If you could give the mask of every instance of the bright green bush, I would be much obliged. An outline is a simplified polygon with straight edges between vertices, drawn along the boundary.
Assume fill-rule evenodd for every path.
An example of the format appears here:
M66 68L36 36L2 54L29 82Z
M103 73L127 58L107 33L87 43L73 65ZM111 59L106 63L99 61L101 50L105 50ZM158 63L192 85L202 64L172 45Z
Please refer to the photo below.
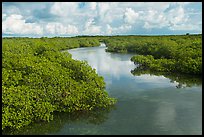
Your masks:
M161 36L125 36L109 37L104 40L108 48L105 50L108 52L130 52L134 53L139 54L131 58L131 61L135 62L135 64L143 65L143 67L148 68L155 71L176 72L181 73L201 75L202 73L202 35L200 34L198 35L183 35ZM153 59L149 59L150 55Z
M98 109L105 109L114 104L116 100L114 98L110 98L105 90L105 83L103 77L99 76L86 62L82 61L73 60L68 52L60 52L61 50L70 48L79 47L81 42L85 41L88 39L77 38L35 38L3 38L2 67L2 130L7 128L18 129L31 123L37 121L49 121L53 119L53 113L59 111L69 112L82 111L88 111ZM99 43L96 39L95 41L84 46L98 46Z

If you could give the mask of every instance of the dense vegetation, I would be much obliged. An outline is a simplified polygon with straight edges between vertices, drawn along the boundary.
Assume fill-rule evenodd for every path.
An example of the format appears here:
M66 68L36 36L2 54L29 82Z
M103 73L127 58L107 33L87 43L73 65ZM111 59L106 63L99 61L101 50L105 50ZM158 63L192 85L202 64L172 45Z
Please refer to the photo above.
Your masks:
M124 53L130 52L138 54L130 59L136 63L139 69L132 71L135 76L149 71L182 73L202 75L202 35L176 35L174 36L104 36L86 37L82 36L70 38L63 38L59 37L51 38L3 38L2 41L2 121L2 130L9 128L18 129L35 121L49 121L53 119L53 112L84 112L92 110L97 110L107 108L117 101L113 98L109 97L105 89L105 83L103 77L100 76L84 61L73 60L68 52L61 52L62 50L81 47L86 47L99 46L100 42L104 42L108 47L105 51ZM175 75L175 77L174 81L179 77Z
M148 68L155 71L168 72L176 72L181 73L201 75L202 73L202 35L173 35L171 36L121 36L106 38L104 42L106 43L107 47L106 51L111 52L125 53L128 52L139 54L132 57L131 60L140 66L144 68Z
M88 38L80 38L3 38L2 41L2 111L2 130L10 128L11 129L18 129L35 121L49 121L53 119L53 112L74 112L76 111L81 112L93 110L105 109L114 104L116 100L114 98L110 98L105 90L105 83L103 77L99 76L88 64L87 62L83 61L73 60L68 52L60 52L61 50L79 47L99 46L99 40L91 38L87 39Z

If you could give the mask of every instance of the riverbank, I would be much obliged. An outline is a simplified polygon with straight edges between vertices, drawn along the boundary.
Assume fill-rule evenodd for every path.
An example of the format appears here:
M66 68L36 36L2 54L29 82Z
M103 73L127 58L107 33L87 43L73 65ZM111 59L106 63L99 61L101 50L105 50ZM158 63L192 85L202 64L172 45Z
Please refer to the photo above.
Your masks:
M187 74L198 75L202 75L202 33L197 35L181 35L159 36L125 36L111 37L104 40L108 48L106 50L107 52L126 53L134 53L139 54L130 59L137 64L144 67L144 69L149 69L153 71L167 72L171 72Z

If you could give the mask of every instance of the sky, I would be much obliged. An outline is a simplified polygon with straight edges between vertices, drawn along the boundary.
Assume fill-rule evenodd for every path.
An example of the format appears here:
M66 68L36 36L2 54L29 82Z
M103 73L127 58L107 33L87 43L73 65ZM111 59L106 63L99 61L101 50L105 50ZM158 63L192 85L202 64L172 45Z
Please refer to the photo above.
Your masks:
M185 33L196 34L202 34L202 2L2 2L2 36L35 37L75 36L80 35L166 35L187 34Z

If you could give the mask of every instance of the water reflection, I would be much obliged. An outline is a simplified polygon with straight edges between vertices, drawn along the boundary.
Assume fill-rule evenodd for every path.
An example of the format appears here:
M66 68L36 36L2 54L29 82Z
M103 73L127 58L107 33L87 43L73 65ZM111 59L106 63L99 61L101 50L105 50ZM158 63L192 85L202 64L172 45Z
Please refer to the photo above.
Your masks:
M176 83L175 87L178 88L183 88L187 87L198 86L202 85L202 78L201 76L191 75L183 74L173 73L157 72L146 69L144 70L143 68L139 67L138 67L133 70L131 70L131 73L135 76L140 76L146 74L148 74L156 76L164 76L166 78L170 79L171 84L172 83Z
M94 47L79 49L75 49L69 50L69 51L74 59L82 60L86 60L89 64L91 66L96 69L96 72L104 77L106 84L107 90L111 88L113 88L113 80L116 86L117 85L123 85L122 89L127 86L129 87L129 90L137 88L144 89L144 90L153 88L172 87L181 88L186 87L199 86L202 84L202 80L200 77L183 75L177 74L170 74L158 72L151 72L147 70L142 70L138 68L136 69L134 63L130 61L130 58L135 54L127 54L113 53L105 52L105 48L106 48L103 43L103 45L99 47Z
M130 59L132 55L130 54L114 54L105 52L105 46L100 46L102 47L92 47L84 49L73 49L69 50L69 53L71 53L73 58L79 60L84 60L88 61L88 64L94 68L95 68L97 73L106 77L113 77L119 79L123 76L131 76L131 75L128 69L132 69L136 66L128 59Z
M72 55L74 59L84 60L88 61L89 65L96 69L98 74L104 77L106 84L106 89L109 93L109 95L118 99L118 103L116 105L116 110L110 112L108 120L103 123L98 127L103 131L102 134L117 134L121 135L128 134L144 135L175 134L202 134L202 121L201 123L202 115L202 79L194 76L180 75L169 74L143 71L136 69L134 63L129 60L134 54L127 54L111 53L105 52L105 47L101 47L99 48L91 48L75 51L71 50L69 51ZM89 52L93 50L95 52ZM186 87L188 88L181 88Z
M57 112L54 113L54 117L53 121L47 122L37 122L30 125L19 130L6 130L1 134L12 135L30 135L34 134L36 135L55 134L86 134L91 133L98 132L97 129L96 129L93 127L102 123L108 119L108 114L113 108L114 110L114 106L112 106L105 110L100 110L88 112L77 112L73 113ZM86 125L84 126L79 126L81 125Z

